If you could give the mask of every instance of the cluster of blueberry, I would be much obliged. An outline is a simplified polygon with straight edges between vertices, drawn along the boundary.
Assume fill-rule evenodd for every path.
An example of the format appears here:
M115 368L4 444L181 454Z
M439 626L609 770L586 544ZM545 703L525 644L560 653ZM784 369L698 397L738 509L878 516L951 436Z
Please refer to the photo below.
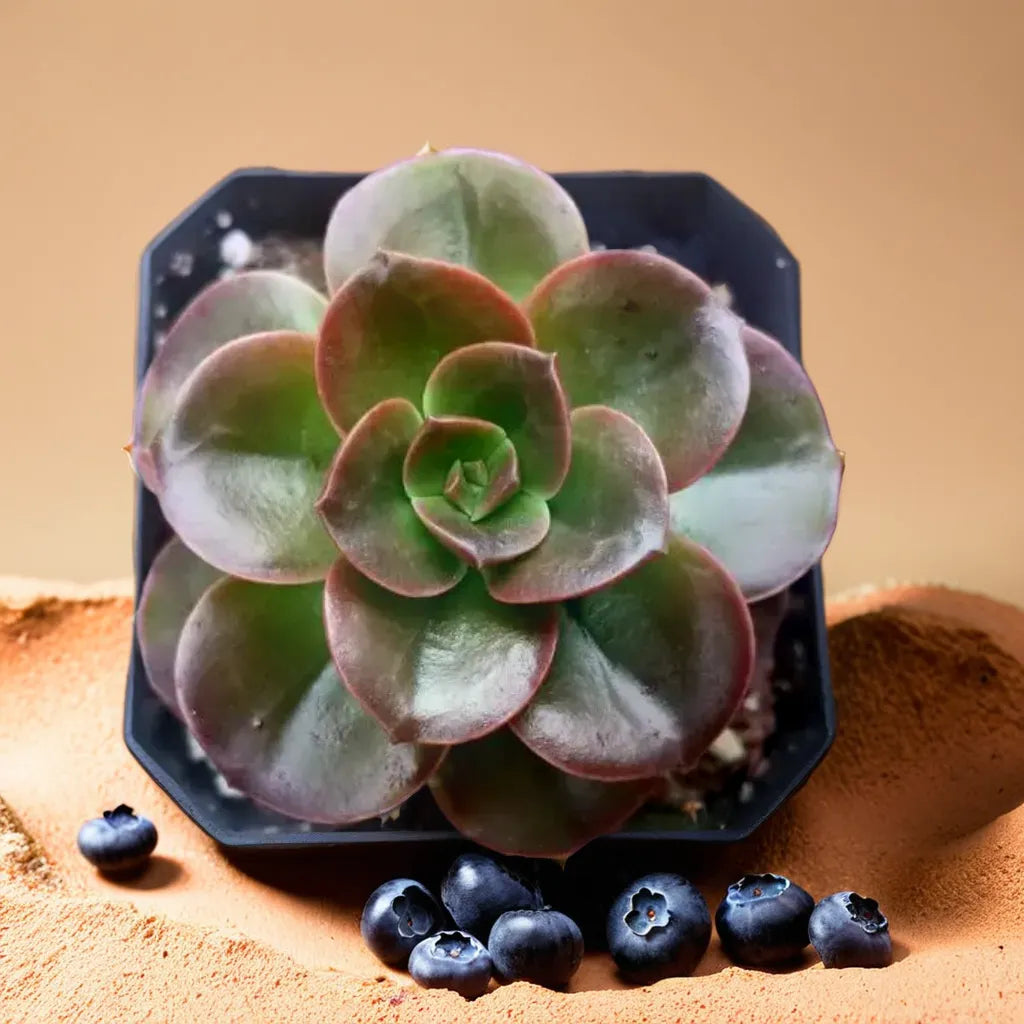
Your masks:
M486 992L492 976L501 983L523 980L554 988L564 987L581 964L583 949L582 931L569 916L546 905L538 884L516 869L479 852L458 856L442 882L440 903L420 882L406 878L391 880L374 891L362 911L361 932L368 946L385 964L406 969L423 987L452 989L471 999ZM723 951L737 964L772 968L799 960L808 945L813 945L825 967L885 967L893 961L887 921L875 901L848 891L833 894L816 904L809 893L783 876L769 873L745 876L730 886L714 917ZM709 907L698 889L678 874L658 873L642 876L622 890L610 907L606 923L607 947L624 981L648 984L663 978L691 975L710 946L712 927Z

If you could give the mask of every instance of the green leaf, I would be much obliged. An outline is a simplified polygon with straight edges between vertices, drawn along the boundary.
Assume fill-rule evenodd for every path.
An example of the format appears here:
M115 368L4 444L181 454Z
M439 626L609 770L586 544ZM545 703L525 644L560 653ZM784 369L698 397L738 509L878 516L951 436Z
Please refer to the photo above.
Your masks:
M239 274L212 284L199 293L177 318L156 353L140 388L135 413L131 452L137 471L149 489L159 493L160 487L152 447L171 415L180 392L189 376L205 358L226 343L248 335L283 330L312 334L316 332L327 305L326 298L298 279L275 271L254 271Z
M511 562L488 568L485 574L491 594L499 600L514 603L560 601L587 593L610 584L665 547L668 531L668 499L663 466L654 445L638 425L623 414L604 407L592 406L572 411L572 460L569 474L557 496L550 503L551 525L545 541L524 556Z
M174 663L181 631L188 616L205 591L215 582L222 578L222 574L192 553L178 538L172 537L154 558L140 593L135 619L135 628L144 667L151 686L158 697L176 716L180 717L175 690Z
M176 670L178 700L190 730L225 780L255 800L283 814L306 821L343 824L382 815L401 804L427 780L445 754L442 747L391 743L386 733L343 686L330 659L323 628L323 584L273 588L226 578L207 591L187 620L181 636Z
M342 679L362 705L381 722L393 740L451 744L474 739L501 726L531 699L549 666L557 638L557 609L553 606L512 607L491 601L478 574L467 575L458 586L437 598L407 599L377 586L341 558L329 574L326 591L325 620L330 649Z
M507 437L486 460L477 460L453 465L445 482L444 496L467 515L471 522L476 522L491 514L518 493L520 485L518 461L515 449Z
M425 421L409 447L403 468L403 483L409 497L432 497L444 494L453 466L479 463L484 471L479 480L471 482L471 486L479 486L482 490L486 485L486 461L507 441L505 433L500 427L482 420L465 417L430 417Z
M317 351L317 380L324 406L339 430L346 431L373 405L390 398L404 398L418 406L430 373L443 356L466 345L495 338L531 347L534 343L528 320L511 299L479 274L458 266L380 251L354 274L332 299L322 323Z
M564 611L556 657L547 678L534 700L510 726L534 753L567 772L604 780L644 778L692 766L730 720L744 694L753 667L754 641L750 615L737 585L703 548L674 538L666 554L653 559L608 588L580 599Z
M410 444L424 422L417 411L406 399L396 398L379 403L358 421L342 445L316 507L337 547L358 570L380 585L408 597L425 597L439 594L455 586L466 572L466 565L434 540L415 512L403 487L403 467Z
M588 239L583 219L570 196L554 179L530 165L498 153L462 148L422 154L373 172L341 197L330 217L324 243L326 276L333 292L382 248L470 267L489 278L519 301L543 276L560 263L588 250Z
M718 300L702 280L667 258L637 251L612 250L587 254L557 269L539 285L526 304L541 349L558 353L561 377L572 406L606 404L630 416L646 430L664 460L669 490L676 491L704 473L723 452L739 426L749 394L749 372L740 335L741 321Z
M568 408L553 356L520 346L494 341L461 348L445 357L430 376L423 395L423 407L428 416L458 415L472 417L495 423L503 429L517 450L522 488L541 498L549 498L559 491L568 470L570 453Z
M753 601L779 592L810 569L823 555L835 530L844 459L833 443L823 408L813 386L800 364L770 337L748 328L743 332L752 380L749 404L739 434L711 472L686 489L670 497L673 532L693 538L718 557L739 582L747 599Z
M527 750L508 729L502 729L474 742L454 747L429 783L440 810L466 838L506 855L558 858L569 856L594 838L616 829L640 807L655 786L651 780L604 783L563 773Z
M419 498L412 501L416 513L435 538L465 561L478 568L506 562L534 549L543 541L549 530L550 516L547 504L543 500L521 491L485 518L473 522L465 513L454 507L447 497Z
M163 484L159 499L164 515L176 533L201 558L227 574L263 582L292 583L324 578L337 553L316 515L314 505L339 439L318 402L313 371L314 338L285 331L241 338L222 347L204 360L187 382L157 445L157 464Z

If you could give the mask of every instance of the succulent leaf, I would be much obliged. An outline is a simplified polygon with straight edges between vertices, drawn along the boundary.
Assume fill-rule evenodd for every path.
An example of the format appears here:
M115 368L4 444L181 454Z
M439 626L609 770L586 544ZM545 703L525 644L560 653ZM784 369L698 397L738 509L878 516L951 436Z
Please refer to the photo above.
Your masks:
M588 239L582 216L567 192L551 177L535 167L499 153L465 148L426 152L371 173L341 197L330 217L324 243L326 276L332 291L337 289L381 248L470 267L483 274L519 301L556 265L588 250Z
M455 588L438 597L416 599L404 598L374 584L341 558L328 574L324 617L330 650L343 681L363 706L381 722L393 740L449 744L474 739L501 726L530 700L548 669L557 639L557 609L553 606L514 607L490 600L479 574L470 573Z
M452 505L448 497L413 498L413 507L423 523L438 541L465 561L477 568L506 562L534 549L543 541L550 527L550 515L547 502L521 491L483 519L474 520Z
M670 491L676 491L704 473L725 449L740 424L749 394L750 376L740 335L741 321L723 305L702 280L666 257L637 251L611 250L586 254L558 268L541 283L525 304L541 350L558 353L560 375L573 407L595 404L609 405L636 420L649 435L663 458Z
M570 455L569 411L554 358L548 354L499 341L491 341L458 349L444 358L429 377L423 396L423 407L428 416L467 416L489 421L501 427L516 449L522 487L538 497L548 499L558 492L568 471Z
M744 694L753 665L754 641L750 615L737 585L709 554L696 545L675 537L665 555L654 558L618 582L563 609L559 643L549 675L532 702L510 727L533 752L566 772L604 780L644 778L691 766L727 724Z
M654 445L641 428L626 415L599 405L574 410L572 414L572 457L569 473L559 493L550 501L551 526L543 542L521 558L485 570L490 593L499 600L512 603L560 601L594 591L618 579L664 547L668 536L668 500L664 469Z
M670 499L673 531L706 546L738 580L748 601L762 599L785 588L820 560L835 530L843 461L832 440L823 408L813 386L800 364L778 343L762 333L746 327L743 335L751 370L751 394L741 429L723 457L708 474Z
M321 583L278 588L263 586L228 578L209 588L189 617L182 632L176 668L178 701L190 730L226 781L279 813L303 820L336 824L359 821L389 812L419 788L442 760L446 749L415 744L395 744L341 683L328 653L322 617L324 587Z
M313 506L339 441L320 405L313 377L313 337L290 332L271 332L231 341L207 357L189 378L157 444L157 463L163 486L159 498L164 515L176 533L201 558L227 574L263 582L292 583L324 578L337 553L316 514Z
M339 430L346 431L371 407L384 399L402 397L419 406L429 374L443 356L465 345L496 338L526 346L535 344L529 323L514 302L484 277L462 267L390 252L377 252L334 296L323 319L317 351L317 380L324 406Z
M172 414L177 398L187 379L206 357L228 342L254 334L285 330L308 334L316 332L327 305L327 299L305 283L286 274L272 271L254 271L240 274L217 282L202 290L177 318L154 356L141 386L135 411L131 455L139 475L150 490L158 493L160 486L152 446Z
M409 448L424 422L413 404L402 398L393 398L375 405L356 423L339 450L316 508L341 553L361 572L385 588L408 597L428 597L450 590L466 573L466 565L433 538L412 507L403 484L403 468Z
M441 496L452 490L451 498L458 504L463 501L475 508L489 490L490 478L487 462L497 454L496 467L503 466L502 452L510 447L514 472L507 472L497 479L499 491L505 491L514 478L513 494L518 487L518 466L514 451L501 428L492 423L468 417L431 417L426 420L409 447L403 468L403 480L406 492L412 498Z
M650 779L606 783L563 773L531 752L506 728L473 742L453 747L429 784L440 809L458 830L468 838L503 854L555 858L568 856L597 836L616 829L640 807L655 785Z
M139 649L149 682L159 698L176 716L181 717L175 692L174 663L181 631L188 616L205 591L215 582L222 578L222 574L192 553L177 537L172 537L154 558L140 593L135 619L135 626Z

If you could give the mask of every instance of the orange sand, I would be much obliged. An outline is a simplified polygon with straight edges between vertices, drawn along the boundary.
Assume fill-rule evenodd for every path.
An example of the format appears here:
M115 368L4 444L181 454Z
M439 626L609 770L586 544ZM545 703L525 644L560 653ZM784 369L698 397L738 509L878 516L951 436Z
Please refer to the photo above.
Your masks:
M904 588L833 605L829 618L841 737L811 782L760 833L742 845L679 859L714 905L726 884L747 869L789 873L817 896L846 887L878 897L892 924L898 963L883 971L826 971L812 962L789 974L766 974L728 966L713 944L696 978L670 980L646 989L622 990L603 955L588 955L568 995L519 984L502 988L469 1005L450 993L420 991L403 975L384 969L361 947L358 910L372 886L397 873L430 876L441 867L435 854L382 849L228 858L186 820L131 759L119 735L132 606L127 599L53 600L0 610L0 790L10 809L0 804L0 1021L448 1021L589 1022L763 1021L1024 1022L1024 917L1019 886L1024 867L1024 613L983 598L937 589ZM161 832L158 854L148 872L129 886L105 882L76 854L75 835L79 822L123 800L152 816Z

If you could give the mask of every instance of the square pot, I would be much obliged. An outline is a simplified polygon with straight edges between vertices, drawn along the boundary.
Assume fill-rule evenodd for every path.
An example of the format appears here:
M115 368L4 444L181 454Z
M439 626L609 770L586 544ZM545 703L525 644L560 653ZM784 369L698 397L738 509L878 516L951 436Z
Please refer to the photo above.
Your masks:
M795 357L800 358L799 269L791 253L763 219L710 177L699 173L599 172L554 175L580 207L592 240L614 249L650 245L715 285L728 286L736 313L781 342ZM662 839L708 842L736 841L750 834L805 781L830 747L835 730L820 566L791 586L789 610L776 640L776 731L766 747L768 769L748 786L733 785L709 802L706 813L695 821L682 812L648 807L603 842ZM234 241L287 237L308 243L319 241L338 197L364 176L360 174L306 173L254 167L232 173L199 198L146 247L141 264L136 380L140 383L156 350L160 333L202 289L222 272L221 241L228 231L244 231ZM450 841L461 838L438 811L426 789L413 796L395 819L338 827L299 822L262 808L225 785L179 722L151 691L137 642L133 640L126 695L124 731L128 747L144 769L199 827L227 847L269 848L360 843ZM136 598L155 555L171 534L156 497L136 483L135 554Z

